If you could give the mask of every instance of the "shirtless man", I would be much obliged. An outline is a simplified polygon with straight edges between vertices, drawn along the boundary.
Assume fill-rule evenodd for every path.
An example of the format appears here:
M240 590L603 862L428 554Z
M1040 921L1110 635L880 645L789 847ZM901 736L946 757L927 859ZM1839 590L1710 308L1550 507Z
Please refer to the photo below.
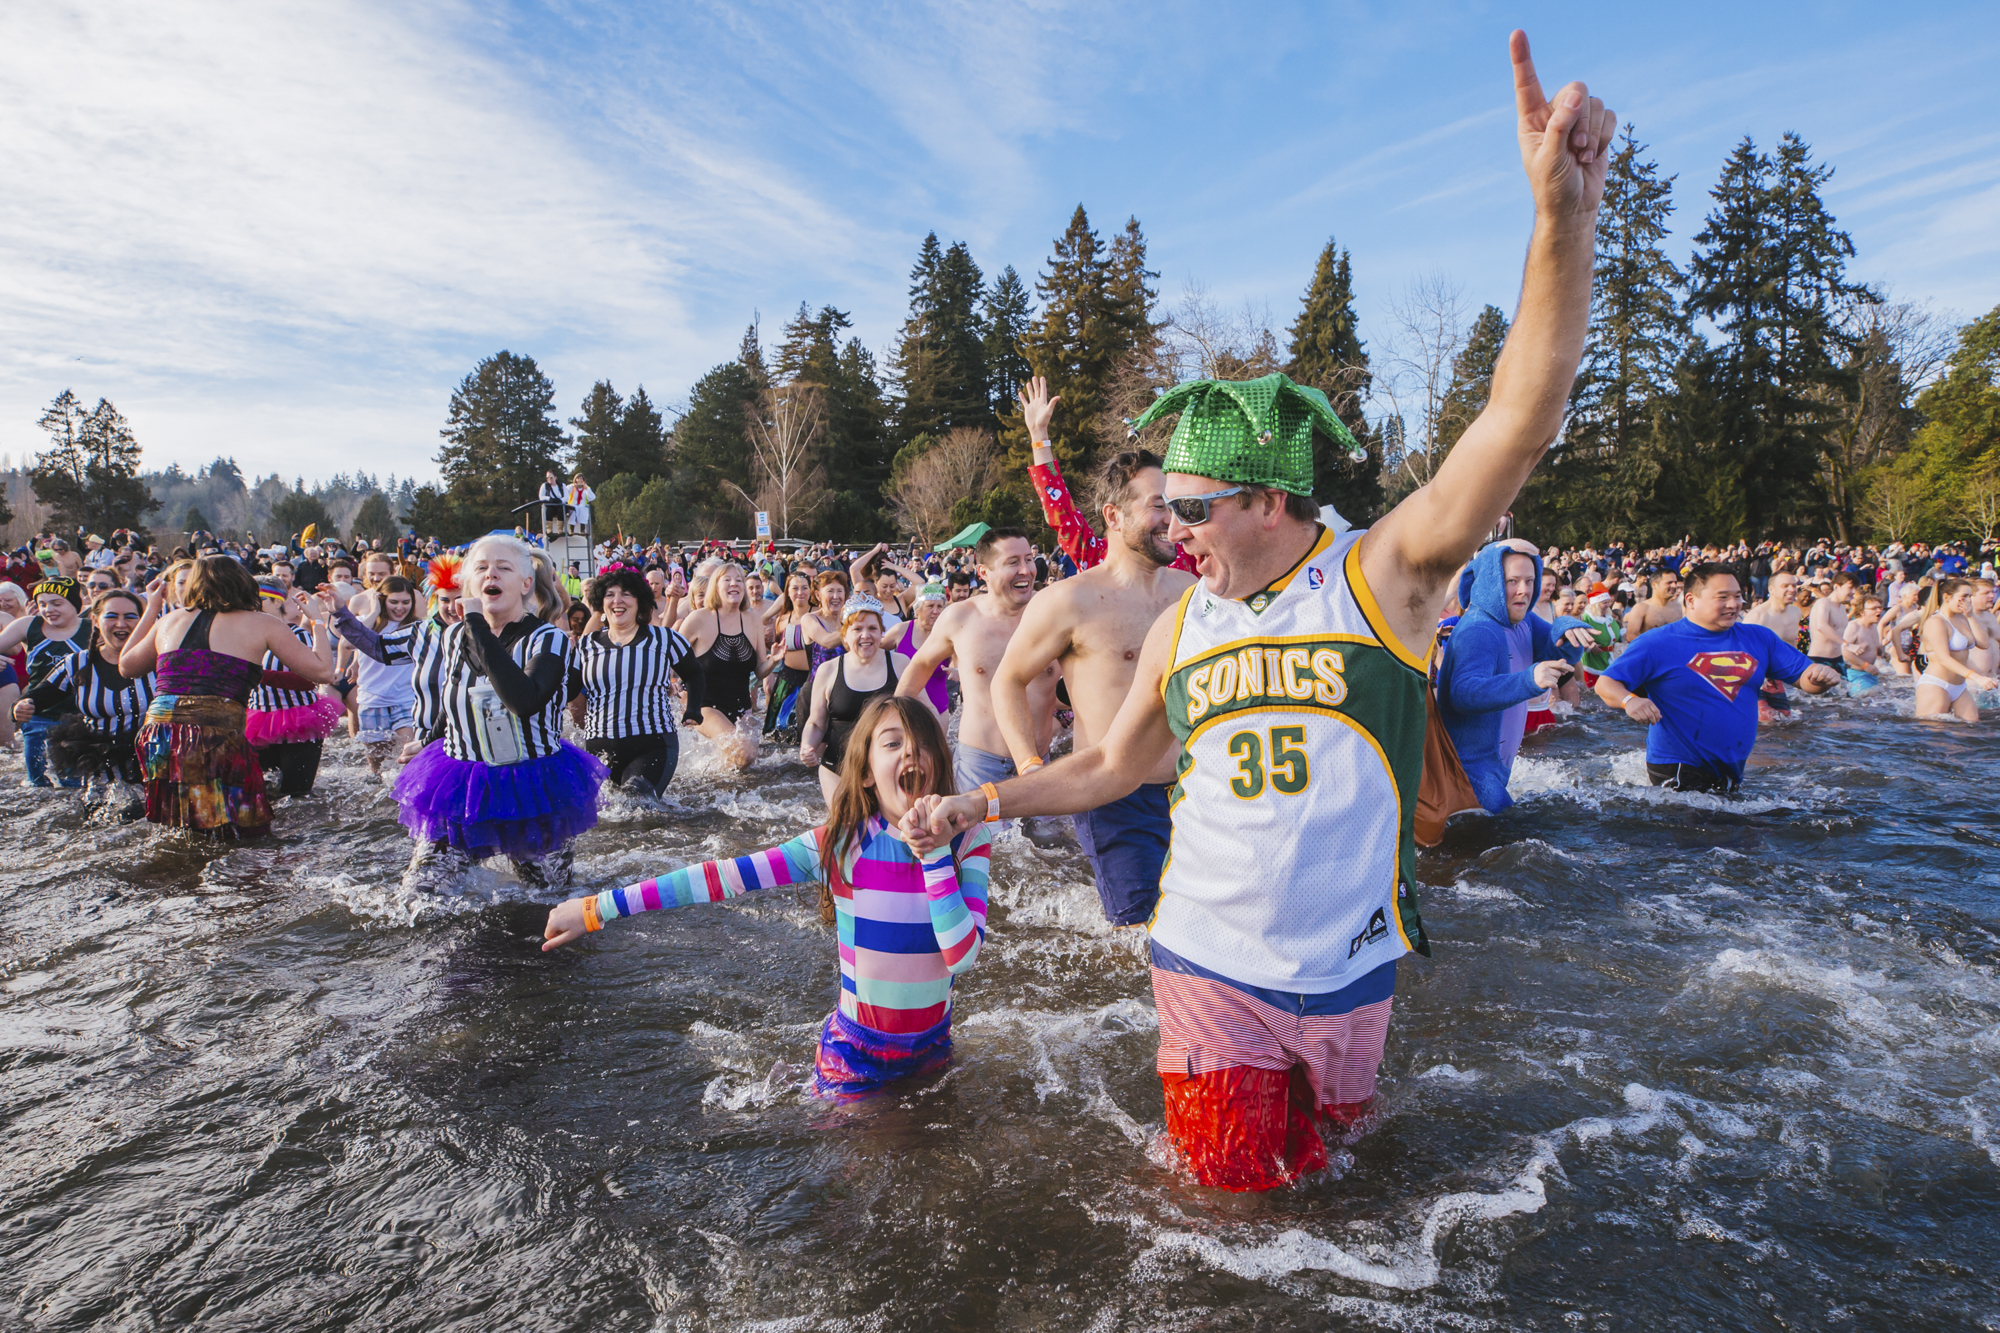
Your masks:
M1025 534L1017 528L991 529L974 548L975 564L986 592L945 608L908 669L899 676L897 694L924 699L924 686L937 668L949 660L955 670L964 702L954 760L954 775L959 792L977 790L982 783L996 783L1017 773L1006 738L995 717L991 693L992 679L1034 593L1035 571L1033 550ZM1034 721L1034 756L1045 756L1053 736L1058 667L1051 661L1028 688L1028 709Z
M1768 578L1767 597L1744 614L1743 621L1770 629L1787 645L1795 643L1801 621L1801 612L1795 603L1798 586L1797 575L1782 571ZM1773 723L1790 714L1789 698L1784 683L1767 677L1759 689L1759 720L1763 723Z
M1024 772L1042 763L1029 692L1058 663L1075 713L1074 739L1078 751L1101 744L1132 686L1139 653L1151 625L1194 582L1191 575L1173 567L1177 548L1166 536L1171 520L1165 501L1165 477L1159 456L1143 450L1128 450L1113 457L1100 475L1106 550L1102 562L1076 576L1058 582L1032 600L1001 663L992 688L993 708L1016 768ZM1103 910L1114 926L1141 925L1152 916L1171 830L1168 795L1178 767L1179 746L1163 754L1134 793L1071 818L1078 840L1092 864ZM1046 444L1053 403L1039 377L1022 394L1025 423L1037 448Z
M1849 619L1848 606L1859 590L1855 576L1846 570L1833 576L1831 592L1814 603L1808 617L1809 640L1807 654L1814 661L1839 672L1844 672L1843 646Z
M1682 582L1678 573L1669 569L1663 569L1651 578L1651 596L1635 605L1627 614L1625 622L1625 637L1628 644L1649 630L1663 627L1682 619L1684 614L1680 601Z
M1858 612L1849 622L1843 636L1843 672L1848 684L1850 697L1857 697L1878 685L1877 664L1884 650L1879 629L1885 607L1884 598L1875 594L1868 594L1860 600Z

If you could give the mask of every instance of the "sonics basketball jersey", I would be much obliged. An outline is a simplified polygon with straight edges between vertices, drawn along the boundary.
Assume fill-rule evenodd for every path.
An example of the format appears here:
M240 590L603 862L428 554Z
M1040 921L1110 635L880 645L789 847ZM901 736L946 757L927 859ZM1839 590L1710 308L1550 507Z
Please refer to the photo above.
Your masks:
M1428 954L1414 895L1414 820L1426 730L1426 662L1391 633L1359 569L1359 532L1322 532L1310 555L1271 587L1244 601L1221 598L1197 582L1180 604L1164 698L1169 725L1184 745L1172 801L1172 841L1150 934L1161 946L1197 965L1251 986L1303 995L1331 992L1414 949Z

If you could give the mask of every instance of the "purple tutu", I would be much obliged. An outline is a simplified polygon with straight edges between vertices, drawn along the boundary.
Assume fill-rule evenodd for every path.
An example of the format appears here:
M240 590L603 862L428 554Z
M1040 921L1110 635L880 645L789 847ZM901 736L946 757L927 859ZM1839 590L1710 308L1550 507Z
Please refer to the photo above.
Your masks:
M394 789L402 823L421 841L444 842L478 860L500 854L519 861L539 861L597 823L598 793L608 773L604 764L568 740L547 756L503 767L451 758L440 740L424 748L401 772Z

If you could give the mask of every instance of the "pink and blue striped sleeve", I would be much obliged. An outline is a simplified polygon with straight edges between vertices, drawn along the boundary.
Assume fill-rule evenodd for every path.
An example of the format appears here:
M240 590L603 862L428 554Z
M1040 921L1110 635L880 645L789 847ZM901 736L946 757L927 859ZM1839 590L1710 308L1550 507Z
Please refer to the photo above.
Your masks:
M951 975L962 974L975 964L985 932L990 861L989 838L982 825L937 848L921 865L932 924L939 950Z
M598 914L604 921L641 912L723 901L756 890L815 881L820 877L818 832L815 828L776 847L728 859L700 863L616 889L606 890L598 894Z

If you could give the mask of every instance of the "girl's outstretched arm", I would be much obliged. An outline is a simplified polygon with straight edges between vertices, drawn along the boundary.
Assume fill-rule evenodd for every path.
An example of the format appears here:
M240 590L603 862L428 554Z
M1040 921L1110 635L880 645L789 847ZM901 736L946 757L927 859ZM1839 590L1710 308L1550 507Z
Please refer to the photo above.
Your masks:
M962 845L959 858L955 864L952 841L940 844L921 864L934 934L949 972L955 976L969 970L976 961L985 934L990 863L989 838L984 825L978 825L953 840Z
M545 932L544 951L553 950L612 919L641 912L721 901L761 889L815 881L820 877L819 829L810 830L776 847L737 857L701 863L586 898L572 898L551 910Z

